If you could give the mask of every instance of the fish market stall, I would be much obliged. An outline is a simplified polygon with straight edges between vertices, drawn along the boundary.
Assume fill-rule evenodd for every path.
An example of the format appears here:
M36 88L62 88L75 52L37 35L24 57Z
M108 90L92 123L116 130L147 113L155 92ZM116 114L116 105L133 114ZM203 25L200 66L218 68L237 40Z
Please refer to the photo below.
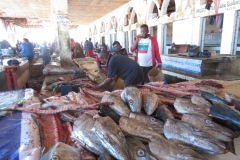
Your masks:
M122 158L132 160L142 157L152 160L165 159L188 159L190 158L216 160L227 159L236 160L240 158L240 140L239 136L240 100L240 82L236 82L205 80L200 80L170 84L164 84L161 82L152 82L144 85L139 88L133 87L128 87L123 90L115 90L111 92L105 91L98 91L88 88L86 84L91 82L87 78L71 79L72 74L67 74L55 79L56 75L47 81L45 88L54 83L63 84L77 84L77 90L70 91L65 94L59 94L60 92L49 97L43 98L41 102L32 90L22 90L11 96L5 92L0 93L0 97L7 96L5 101L0 103L1 114L9 117L0 117L0 126L7 125L6 121L15 119L26 120L33 123L32 127L24 128L24 133L31 136L15 139L11 139L7 146L3 146L0 142L0 148L4 147L5 151L1 158L11 157L13 160L16 155L19 157L23 154L21 143L28 147L25 155L32 155L36 159L50 159L73 156L77 159L88 160L95 160L99 158L110 157L113 159L120 159ZM3 131L3 137L9 136L16 133L17 127L12 130L7 130L8 135ZM11 103L6 103L10 97L16 100ZM11 145L16 143L14 151L18 154L12 154L13 148ZM22 142L25 138L29 138L29 143ZM28 115L28 118L21 116L24 114ZM234 148L231 146L234 139Z

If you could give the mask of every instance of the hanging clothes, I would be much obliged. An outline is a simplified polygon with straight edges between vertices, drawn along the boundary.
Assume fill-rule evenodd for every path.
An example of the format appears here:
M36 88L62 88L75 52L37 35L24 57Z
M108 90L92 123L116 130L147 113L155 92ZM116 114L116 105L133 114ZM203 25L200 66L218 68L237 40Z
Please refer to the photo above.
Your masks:
M216 22L218 22L216 24L219 29L219 31L222 31L223 23L224 15L222 14L218 15L217 18Z
M210 16L209 26L210 25L214 25L214 24L216 17L217 16Z
M211 4L214 2L212 0L208 0L206 6L204 7L208 10L210 10L211 6Z

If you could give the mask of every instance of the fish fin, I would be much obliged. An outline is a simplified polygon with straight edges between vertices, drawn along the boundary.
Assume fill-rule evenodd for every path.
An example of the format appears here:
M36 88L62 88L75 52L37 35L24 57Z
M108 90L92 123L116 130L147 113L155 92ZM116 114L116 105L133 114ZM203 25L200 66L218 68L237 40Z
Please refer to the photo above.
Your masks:
M226 149L235 155L236 155L234 144L234 140L233 140L229 142L226 142L224 143L226 147Z

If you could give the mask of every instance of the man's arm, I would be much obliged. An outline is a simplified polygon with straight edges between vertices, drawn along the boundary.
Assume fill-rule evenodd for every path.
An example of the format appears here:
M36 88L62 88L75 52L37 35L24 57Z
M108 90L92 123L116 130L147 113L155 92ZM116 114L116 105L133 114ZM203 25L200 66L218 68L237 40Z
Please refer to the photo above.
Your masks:
M115 78L109 78L105 79L101 84L91 87L94 89L97 89L102 87L106 85L111 83Z
M137 49L138 43L141 39L141 35L138 35L136 38L136 39L132 45L130 49L131 51L132 52L133 52Z

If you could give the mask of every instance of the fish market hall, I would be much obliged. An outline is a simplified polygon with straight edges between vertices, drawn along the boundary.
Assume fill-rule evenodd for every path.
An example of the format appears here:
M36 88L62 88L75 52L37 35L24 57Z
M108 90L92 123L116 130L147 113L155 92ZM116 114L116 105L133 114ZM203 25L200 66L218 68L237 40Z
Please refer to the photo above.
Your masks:
M240 19L240 2L236 0L77 0L18 0L0 0L0 160L180 160L240 160Z

